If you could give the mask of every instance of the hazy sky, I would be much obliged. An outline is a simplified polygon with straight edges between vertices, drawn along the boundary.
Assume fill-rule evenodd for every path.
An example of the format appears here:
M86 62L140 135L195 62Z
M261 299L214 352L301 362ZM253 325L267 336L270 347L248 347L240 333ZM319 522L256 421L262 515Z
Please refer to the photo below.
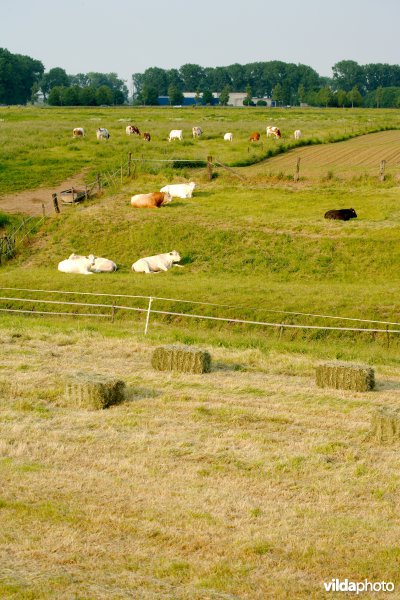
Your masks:
M398 33L400 18L400 0L338 0L327 2L323 0L191 0L0 0L0 45L14 53L26 54L43 62L46 70L60 65L69 74L88 71L115 72L124 79L130 79L132 73L144 71L147 67L177 68L189 62L207 66L222 66L236 63L276 60L310 65L321 75L332 76L331 67L340 60L352 59L361 64L376 62L398 64L400 60Z

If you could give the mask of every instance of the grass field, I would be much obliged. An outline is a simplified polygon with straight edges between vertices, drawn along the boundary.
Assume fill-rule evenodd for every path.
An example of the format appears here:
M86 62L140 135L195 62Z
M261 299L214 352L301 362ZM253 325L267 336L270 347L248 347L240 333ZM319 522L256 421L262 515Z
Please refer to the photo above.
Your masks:
M112 320L72 316L76 306L65 316L0 315L0 482L0 597L15 600L62 598L96 599L241 600L328 598L322 583L340 579L399 582L398 445L379 446L365 439L373 410L383 404L398 406L400 385L398 337L379 324L382 334L280 329L152 315L148 336L143 335L145 316L118 309ZM126 294L178 299L153 301L155 309L295 324L322 325L318 314L398 323L400 308L399 247L398 114L390 110L142 109L76 109L0 108L0 198L25 189L53 186L81 172L89 183L97 172L112 172L131 155L141 159L177 158L198 160L210 155L235 169L242 179L218 166L211 182L205 169L140 163L130 177L112 181L101 196L74 207L63 207L60 215L51 214L12 260L0 266L0 307L33 309L16 297L81 301L83 291L94 294L89 301L147 306L147 300L126 299ZM64 378L78 371L116 376L125 380L129 389L125 403L97 413L67 405L63 395ZM315 388L314 367L325 358L363 362L376 368L377 389L372 393L357 393ZM208 348L214 360L212 372L204 376L160 373L150 369L151 352L157 344L176 341ZM191 180L198 184L193 199L177 200L158 210L133 210L130 205L131 194L158 190L167 183ZM73 252L111 257L118 265L117 273L80 277L57 272L57 263ZM131 273L130 266L137 258L174 249L181 253L183 268L152 276ZM346 222L324 220L327 209L355 207L359 218ZM150 145L124 134L128 121L153 134ZM265 126L278 125L285 135L281 143L265 139ZM184 144L169 144L166 139L171 128L184 128ZM94 133L99 124L111 130L110 143L97 143ZM292 132L299 127L304 134L300 142L313 147L293 149ZM14 227L21 216L1 216L2 233ZM25 288L72 292L67 296L4 289ZM262 145L248 145L248 134L255 130L263 132ZM292 179L297 152L302 157L300 182ZM201 125L205 135L197 141L189 138L192 125ZM72 140L72 127L83 126L88 132L84 139ZM379 161L386 156L388 178L378 180ZM207 306L178 302L184 299L224 305ZM222 134L232 130L234 143L223 143ZM345 319L330 320L329 325L350 326ZM48 305L35 303L35 311L48 310ZM122 294L117 301L99 294Z

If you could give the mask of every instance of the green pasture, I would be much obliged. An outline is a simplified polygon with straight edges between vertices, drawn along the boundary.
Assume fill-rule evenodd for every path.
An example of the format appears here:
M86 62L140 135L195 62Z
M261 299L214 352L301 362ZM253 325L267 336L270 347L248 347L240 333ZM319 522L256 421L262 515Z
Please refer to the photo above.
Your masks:
M100 108L0 107L0 194L59 183L71 175L85 170L87 182L91 182L97 172L112 171L125 163L130 152L133 158L153 159L206 159L208 154L229 165L246 165L296 146L345 139L366 132L399 127L398 111L386 110L327 109L287 109L245 108L241 109L223 108L150 108L118 107ZM127 136L124 129L129 122L135 124L142 130L151 133L152 141L147 143L135 136ZM265 129L272 123L281 129L283 137L280 141L266 138ZM170 129L183 129L184 142L167 142ZM108 141L96 141L97 127L106 127L112 135ZM72 139L73 127L84 127L86 135L83 139ZM193 140L191 130L194 125L200 126L205 134L199 139ZM259 143L249 144L248 139L252 131L259 131L262 137ZM303 131L303 138L296 143L293 139L293 131L299 128ZM224 142L223 135L228 131L233 133L233 143ZM165 167L161 162L146 165L152 171Z

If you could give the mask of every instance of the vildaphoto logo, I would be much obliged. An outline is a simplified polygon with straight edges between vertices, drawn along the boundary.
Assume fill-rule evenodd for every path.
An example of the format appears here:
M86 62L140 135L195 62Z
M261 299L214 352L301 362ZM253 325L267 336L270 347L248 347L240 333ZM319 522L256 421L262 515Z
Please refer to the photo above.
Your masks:
M371 582L366 579L360 582L349 581L348 579L340 580L335 578L328 582L324 582L324 587L327 592L353 592L357 594L365 592L394 592L395 586L393 582L387 582L383 581L379 582Z

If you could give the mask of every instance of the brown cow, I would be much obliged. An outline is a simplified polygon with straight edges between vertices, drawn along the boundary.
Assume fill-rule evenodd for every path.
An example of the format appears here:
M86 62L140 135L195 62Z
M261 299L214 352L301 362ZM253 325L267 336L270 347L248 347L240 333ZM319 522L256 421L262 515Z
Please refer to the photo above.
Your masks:
M144 140L145 141L150 142L151 138L150 133L146 132L145 131L142 135L142 136Z
M126 128L126 134L129 135L135 134L140 136L140 130L134 125L127 125Z
M154 192L152 193L142 194L138 194L131 197L131 205L136 208L157 208L162 206L172 201L172 197L169 193L161 192Z
M84 129L82 127L78 127L73 129L73 137L83 137L84 135Z
M261 140L260 139L260 133L258 132L254 132L250 135L249 142L253 142Z

